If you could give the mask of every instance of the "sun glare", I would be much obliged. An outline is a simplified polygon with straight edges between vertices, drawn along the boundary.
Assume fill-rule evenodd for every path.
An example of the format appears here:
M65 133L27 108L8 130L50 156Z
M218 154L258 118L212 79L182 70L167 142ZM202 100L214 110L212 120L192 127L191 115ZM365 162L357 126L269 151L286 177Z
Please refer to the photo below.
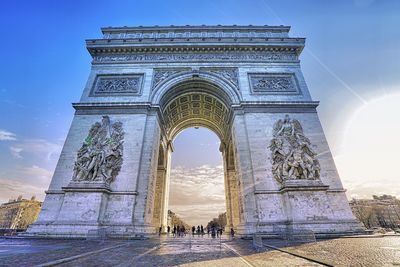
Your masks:
M396 168L400 162L400 94L389 95L370 101L357 110L349 122L345 133L341 153L336 158L337 167L345 184L360 183L372 185L377 184L376 189L381 188L381 182L384 181L390 187L390 182L397 183L400 175ZM354 190L361 190L360 187ZM392 188L387 188L388 192ZM367 194L372 194L375 192L366 193Z

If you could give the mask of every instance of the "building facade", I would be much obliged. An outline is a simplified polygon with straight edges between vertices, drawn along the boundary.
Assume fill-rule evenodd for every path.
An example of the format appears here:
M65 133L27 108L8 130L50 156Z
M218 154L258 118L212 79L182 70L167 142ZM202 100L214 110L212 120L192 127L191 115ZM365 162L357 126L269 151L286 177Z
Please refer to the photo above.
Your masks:
M394 196L386 195L378 196L374 195L372 199L352 199L349 203L353 213L356 217L365 227L370 229L380 227L385 228L396 229L400 229L400 200Z
M0 229L8 229L23 230L27 229L29 225L36 221L39 215L41 208L41 202L36 200L34 196L30 200L24 199L20 196L16 199L12 199L7 203L1 204L0 209Z
M172 143L177 134L188 127L205 127L215 132L221 141L220 149L223 159L228 228L233 227L238 234L274 233L291 229L309 229L320 235L352 233L362 230L351 211L316 112L318 102L312 100L301 71L299 57L304 47L305 39L289 37L289 26L170 26L166 27L140 27L102 28L103 38L86 40L87 48L93 59L91 72L79 103L72 104L76 112L53 177L38 221L28 229L28 233L34 236L84 236L90 230L106 227L111 235L124 237L153 233L161 226L166 227L167 219Z

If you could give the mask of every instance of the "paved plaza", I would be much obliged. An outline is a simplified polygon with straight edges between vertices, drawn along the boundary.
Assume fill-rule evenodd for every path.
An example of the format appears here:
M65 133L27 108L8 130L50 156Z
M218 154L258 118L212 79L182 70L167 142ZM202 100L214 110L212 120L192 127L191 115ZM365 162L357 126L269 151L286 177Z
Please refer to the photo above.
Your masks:
M206 236L200 236L177 238L164 236L143 240L105 240L107 241L28 239L17 238L9 239L0 239L0 266L225 266L364 266L400 266L400 236L361 237L343 238L320 241L304 244L290 244L281 240L264 239L262 247L255 247L252 240L235 239L231 240L225 236L220 239L213 239Z

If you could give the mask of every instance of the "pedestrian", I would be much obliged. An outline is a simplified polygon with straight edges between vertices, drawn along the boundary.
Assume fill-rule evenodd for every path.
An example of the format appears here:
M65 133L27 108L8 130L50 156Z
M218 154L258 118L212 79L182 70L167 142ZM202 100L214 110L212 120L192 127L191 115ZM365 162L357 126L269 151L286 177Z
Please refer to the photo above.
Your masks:
M160 237L162 230L162 226L160 226L159 229L158 233Z
M197 233L199 236L200 232L200 226L198 224L197 229Z
M216 231L216 233L217 239L219 236L219 232L220 234L219 230L219 226Z
M176 229L177 231L176 225L174 225L173 230L173 237L176 237Z
M171 228L168 224L167 229L167 230L168 236L169 236Z
M231 238L233 239L234 237L235 232L233 228L230 229Z
M192 226L192 236L194 236L195 232L195 228L196 230L195 226Z
M181 230L179 225L178 224L176 231L177 229L177 235L179 238L181 233L180 232Z
M203 236L204 232L204 228L202 224L201 226L201 233Z

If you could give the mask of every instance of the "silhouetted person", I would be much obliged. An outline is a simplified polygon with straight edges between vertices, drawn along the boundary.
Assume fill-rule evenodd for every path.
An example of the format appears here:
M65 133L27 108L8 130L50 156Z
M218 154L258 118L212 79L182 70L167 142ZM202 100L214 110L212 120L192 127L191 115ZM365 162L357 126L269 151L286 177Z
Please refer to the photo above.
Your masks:
M204 233L204 229L202 224L201 226L201 233L203 236Z
M212 227L211 230L211 234L212 238L215 238L216 234L215 227Z
M177 229L175 224L174 226L173 230L173 234L174 238L176 235L176 231Z
M195 228L196 230L195 226L192 226L192 236L194 236L195 232Z
M168 225L167 228L167 232L169 236L171 228L169 225Z
M181 229L182 232L182 236L185 236L185 232L186 232L185 226L182 226Z
M199 236L200 232L200 226L197 226L197 233Z
M230 231L231 238L235 238L234 237L235 232L233 228L231 228Z
M179 224L177 227L177 232L178 238L180 236L180 232L181 230Z
M159 230L158 232L160 237L162 230L162 226L160 226L159 229Z
M217 239L219 236L219 232L220 234L219 228L217 228L216 233Z

